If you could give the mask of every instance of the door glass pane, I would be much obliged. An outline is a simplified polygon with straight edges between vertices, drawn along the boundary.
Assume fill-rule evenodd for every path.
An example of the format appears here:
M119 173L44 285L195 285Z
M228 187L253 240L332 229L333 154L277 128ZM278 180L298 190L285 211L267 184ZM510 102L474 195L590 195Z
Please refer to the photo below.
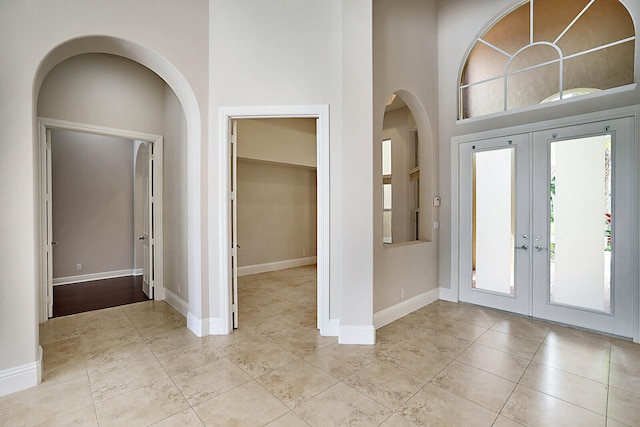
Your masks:
M390 175L392 172L392 161L391 140L387 139L382 141L382 175Z
M392 184L383 184L383 243L388 244L392 243Z
M550 302L607 312L611 312L610 302L611 290L612 219L611 188L612 180L611 139L610 134L585 138L554 142L550 143L550 216L549 220L550 242L549 254L550 262Z
M473 241L472 248L473 288L514 295L514 234L515 222L514 147L496 150L473 153Z

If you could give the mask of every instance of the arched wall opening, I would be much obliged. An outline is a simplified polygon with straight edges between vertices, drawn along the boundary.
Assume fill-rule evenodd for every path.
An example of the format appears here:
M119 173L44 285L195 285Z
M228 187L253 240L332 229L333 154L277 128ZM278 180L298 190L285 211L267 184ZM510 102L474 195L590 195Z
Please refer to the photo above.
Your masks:
M42 171L38 148L39 144L39 132L36 114L40 90L47 75L59 64L72 57L83 54L98 53L113 55L131 60L147 68L160 77L174 93L183 111L186 129L186 156L187 194L186 198L187 212L187 266L189 287L188 318L201 318L203 314L202 295L202 255L201 189L201 133L202 125L199 108L193 91L185 78L174 65L158 54L142 46L119 38L99 36L89 36L69 40L59 45L47 53L41 61L33 80L32 102L34 114L33 121L34 148L35 194L35 201L40 200L41 189L39 175ZM36 277L39 283L43 281L40 249L40 245L36 244ZM42 242L43 234L42 226L37 227L37 242ZM41 211L36 205L36 212Z
M437 162L433 130L424 105L412 91L405 89L400 89L393 92L397 98L401 98L413 117L412 125L418 136L419 196L419 239L388 244L383 243L383 207L382 140L386 134L384 118L386 107L375 112L377 117L374 146L373 182L374 192L374 326L379 328L417 309L438 299L437 276L438 232L434 225L438 220L438 213L433 201L437 194ZM411 168L401 174L407 174L406 179L411 179ZM401 160L409 162L409 158ZM386 93L385 98L392 94ZM410 130L405 125L404 130Z

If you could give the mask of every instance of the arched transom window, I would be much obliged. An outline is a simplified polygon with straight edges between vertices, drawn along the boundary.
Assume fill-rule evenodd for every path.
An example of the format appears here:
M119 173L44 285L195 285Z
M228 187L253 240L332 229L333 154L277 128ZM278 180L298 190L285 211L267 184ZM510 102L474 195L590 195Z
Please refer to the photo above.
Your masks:
M478 38L469 55L463 69L460 87L460 118L475 117L535 105L543 101L552 101L627 85L634 82L635 30L631 16L623 4L617 0L530 0L505 15Z

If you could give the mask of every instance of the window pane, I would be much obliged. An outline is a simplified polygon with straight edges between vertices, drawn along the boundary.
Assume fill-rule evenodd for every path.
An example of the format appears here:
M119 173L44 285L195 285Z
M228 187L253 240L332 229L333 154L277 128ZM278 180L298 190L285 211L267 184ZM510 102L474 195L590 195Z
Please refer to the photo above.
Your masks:
M514 295L514 225L515 221L514 174L514 147L496 150L474 153L473 158L474 169L473 176L473 195L474 199L473 214L473 288Z
M391 210L392 208L392 185L390 184L383 184L383 209L386 210Z
M392 211L383 211L383 243L388 244L392 244Z
M392 173L392 166L391 145L391 140L382 140L382 175L388 175Z
M610 312L611 278L612 219L611 200L611 137L607 135L551 143L550 150L550 302Z

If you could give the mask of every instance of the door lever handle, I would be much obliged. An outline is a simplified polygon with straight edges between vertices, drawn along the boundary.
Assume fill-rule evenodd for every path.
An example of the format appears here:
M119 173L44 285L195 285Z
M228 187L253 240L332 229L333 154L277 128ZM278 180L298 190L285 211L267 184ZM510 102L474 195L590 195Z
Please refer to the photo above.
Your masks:
M141 237L140 235L139 240L141 240L141 241L145 239L144 235L142 236Z
M527 246L523 244L522 246L516 247L515 248L515 249L520 250L528 250L528 246Z
M542 252L540 251L547 249L545 248L544 248L538 245L537 245L533 248L538 252Z

